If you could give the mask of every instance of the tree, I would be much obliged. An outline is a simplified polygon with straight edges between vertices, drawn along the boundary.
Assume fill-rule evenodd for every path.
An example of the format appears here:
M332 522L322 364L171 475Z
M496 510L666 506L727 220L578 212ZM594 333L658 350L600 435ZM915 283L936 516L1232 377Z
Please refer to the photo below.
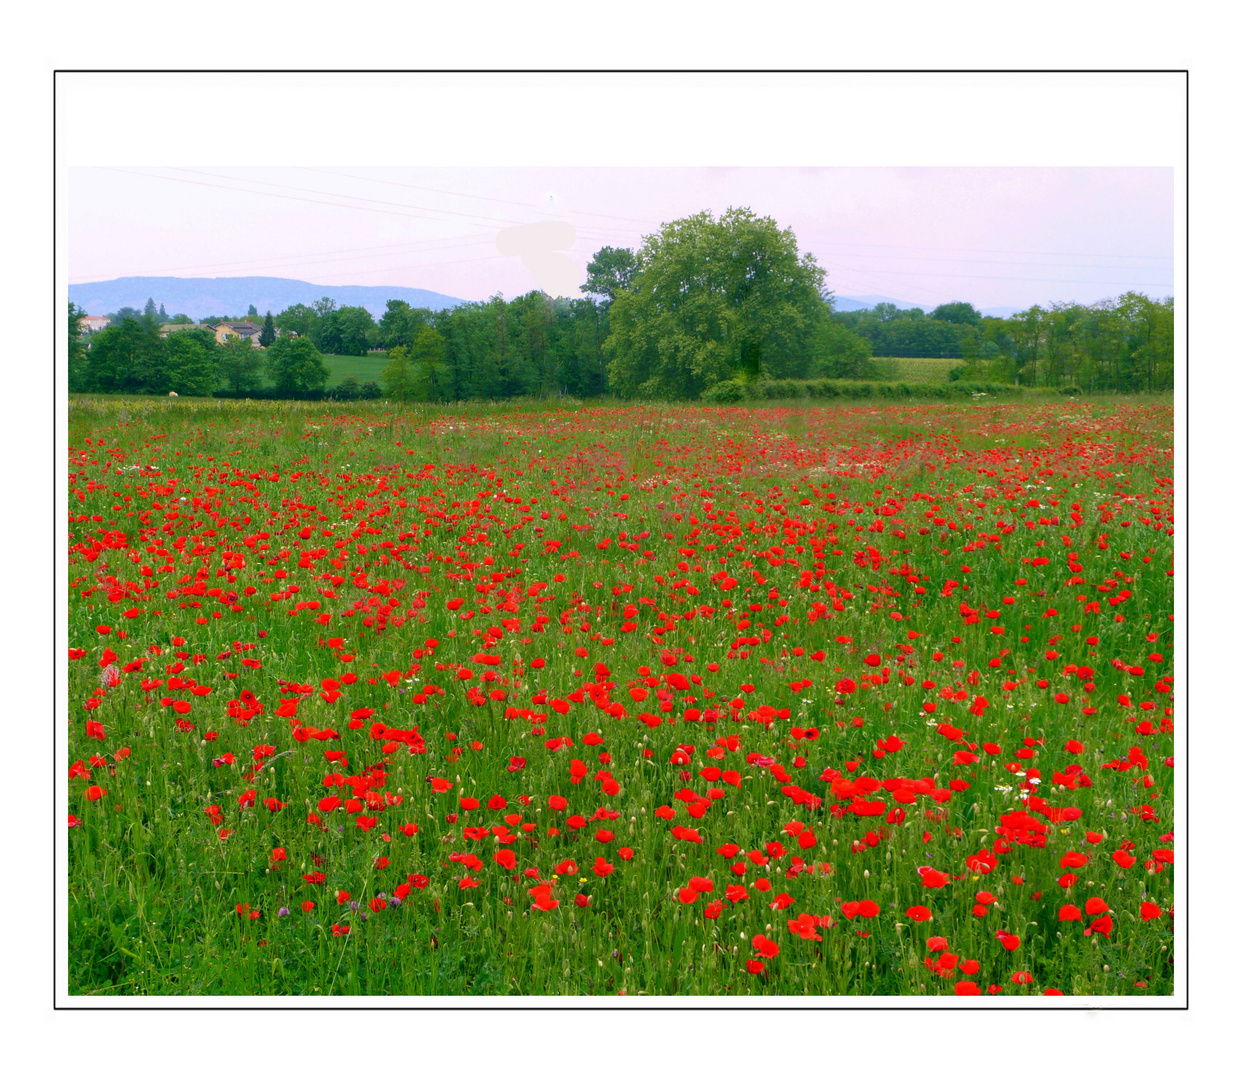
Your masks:
M811 374L818 377L865 379L875 376L875 370L871 360L872 352L871 343L836 320L829 318L822 321L811 337L813 361Z
M165 341L167 356L167 381L170 389L181 395L209 397L213 394L220 382L220 371L217 357L218 349L214 336L209 331L197 330L187 330L170 334Z
M330 373L314 343L308 338L300 337L292 339L282 337L261 354L265 357L269 375L278 392L284 395L312 393L323 390Z
M333 342L335 347L331 348L324 344L325 351L350 356L365 356L375 332L375 326L373 318L367 308L346 306L328 315L324 321L333 324L335 335Z
M261 332L259 336L259 345L264 348L268 347L275 341L277 336L272 314L270 309L266 314Z
M711 385L735 377L805 377L811 365L811 336L829 313L820 294L824 273L811 254L800 255L792 230L780 230L771 218L760 218L747 209L730 209L716 221L708 211L665 225L659 233L645 238L629 288L617 293L609 311L611 332L604 346L610 354L609 384L623 395L662 398L695 398Z
M93 338L91 347L87 354L87 385L91 390L107 393L166 393L169 388L167 381L167 351L154 323L142 318L127 317L103 330Z
M252 302L248 307L247 314L247 318L253 317L257 317L258 313L255 306Z
M143 318L153 323L158 322L158 313L153 298L149 298L146 303L143 312Z
M303 304L295 304L281 312L274 320L277 327L285 331L291 331L299 336L315 338L313 331L319 319L318 314L314 308Z
M580 291L604 298L607 303L613 301L620 292L629 288L637 266L637 261L632 249L607 246L597 251L587 268L588 276L586 283L580 286Z
M109 326L117 326L126 320L138 320L143 317L143 313L132 307L125 306L121 308L114 314L110 316Z
M68 306L68 391L72 393L81 392L88 389L87 350L82 338L81 320L86 314L85 309L79 308L70 300Z
M239 396L254 393L262 386L264 363L267 353L255 349L248 341L237 336L230 336L217 349L217 363L220 381L232 393ZM181 331L176 336L196 333L193 331Z
M952 302L939 305L933 310L930 316L933 319L954 323L970 325L978 325L982 319L981 313L971 304L967 302Z
M412 347L418 330L430 322L433 314L429 309L412 309L407 302L402 300L388 300L384 314L378 324L379 341L383 348L388 349L401 345Z
M451 386L450 372L446 362L446 344L443 335L433 327L424 326L417 333L410 355L412 362L412 383L417 399L427 401L443 401L449 397Z
M158 315L159 321L162 323L166 322L168 317L162 302L159 306Z
M409 350L404 346L397 346L389 351L389 362L380 376L386 396L398 401L410 400L414 393L414 379L409 357Z

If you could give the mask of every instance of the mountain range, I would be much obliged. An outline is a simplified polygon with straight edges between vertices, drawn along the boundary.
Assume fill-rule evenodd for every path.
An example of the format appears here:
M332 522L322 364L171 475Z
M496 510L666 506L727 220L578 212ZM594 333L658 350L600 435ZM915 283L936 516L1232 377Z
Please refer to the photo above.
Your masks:
M442 310L466 302L461 299L423 289L394 286L325 285L274 277L145 277L135 276L69 286L69 299L92 315L110 314L124 307L142 309L149 297L170 315L183 313L196 320L212 316L242 316L252 303L261 316L269 310L275 314L294 304L311 304L327 295L340 306L362 306L377 318L383 315L388 299L404 300L414 307ZM836 310L844 312L871 308L880 303L890 303L905 311L920 305L882 295L834 296ZM1005 318L1021 309L1006 307L981 308L983 315Z
M294 304L310 304L328 295L339 306L362 306L378 318L383 314L389 299L404 300L412 306L439 310L459 305L464 300L427 290L394 286L333 286L275 277L228 277L220 278L170 277L125 277L107 281L69 285L69 299L92 315L110 314L126 306L141 310L149 297L158 306L162 304L169 316L182 312L196 320L212 316L241 316L253 304L261 316L270 310L274 315Z

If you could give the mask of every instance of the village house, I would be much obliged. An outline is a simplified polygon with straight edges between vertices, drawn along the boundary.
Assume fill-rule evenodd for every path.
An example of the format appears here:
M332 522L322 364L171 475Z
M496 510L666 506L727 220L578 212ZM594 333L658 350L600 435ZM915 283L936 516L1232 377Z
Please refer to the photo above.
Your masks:
M79 320L79 326L82 333L88 334L97 332L102 330L108 326L110 321L108 316L98 316L84 315Z
M166 323L159 326L159 334L161 338L166 338L170 333L178 331L203 329L204 327L196 323Z
M214 333L217 342L223 344L230 337L240 337L251 342L256 348L259 344L258 338L262 328L247 321L245 322L222 322L209 327Z

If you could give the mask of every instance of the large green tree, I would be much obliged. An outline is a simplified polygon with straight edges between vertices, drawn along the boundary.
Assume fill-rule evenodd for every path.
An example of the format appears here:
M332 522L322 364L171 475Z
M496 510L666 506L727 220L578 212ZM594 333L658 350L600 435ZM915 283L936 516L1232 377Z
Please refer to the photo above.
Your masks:
M323 390L330 373L319 351L308 337L290 338L281 337L263 353L271 380L280 394L305 394Z
M217 362L220 381L229 391L238 396L254 393L262 386L265 361L269 350L261 351L253 347L249 341L237 336L229 336L217 349ZM178 334L189 334L195 331L183 331Z
M210 331L200 330L187 330L171 333L165 340L165 348L167 355L167 379L170 389L181 395L210 397L217 388L220 378L217 354L219 347ZM255 351L247 342L245 347Z
M831 310L820 294L824 273L811 254L800 254L793 232L745 208L728 210L717 220L708 211L666 224L659 233L646 237L637 257L637 269L628 288L618 292L610 308L609 384L622 395L675 399L695 398L715 383L736 377L804 377L811 371L813 334Z
M168 392L167 350L154 323L140 317L128 317L93 336L87 356L87 385L90 390L106 393L164 393Z

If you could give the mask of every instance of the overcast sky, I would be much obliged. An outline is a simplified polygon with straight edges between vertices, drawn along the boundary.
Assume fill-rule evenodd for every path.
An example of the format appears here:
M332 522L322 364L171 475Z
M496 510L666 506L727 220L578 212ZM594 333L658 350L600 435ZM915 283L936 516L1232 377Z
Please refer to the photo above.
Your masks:
M534 288L575 296L593 252L605 245L636 247L663 223L707 209L716 214L743 205L794 230L801 250L813 252L827 272L827 286L842 296L882 295L926 306L961 298L982 308L1068 301L1090 303L1131 290L1162 298L1173 293L1174 171L1157 168L446 168L290 167L246 169L206 166L199 168L70 168L66 189L70 282L79 283L133 275L197 277L278 276L327 285L394 285L428 289L469 300L518 295ZM567 222L573 241L550 260L497 236L507 228L541 222ZM564 226L543 235L568 238Z

